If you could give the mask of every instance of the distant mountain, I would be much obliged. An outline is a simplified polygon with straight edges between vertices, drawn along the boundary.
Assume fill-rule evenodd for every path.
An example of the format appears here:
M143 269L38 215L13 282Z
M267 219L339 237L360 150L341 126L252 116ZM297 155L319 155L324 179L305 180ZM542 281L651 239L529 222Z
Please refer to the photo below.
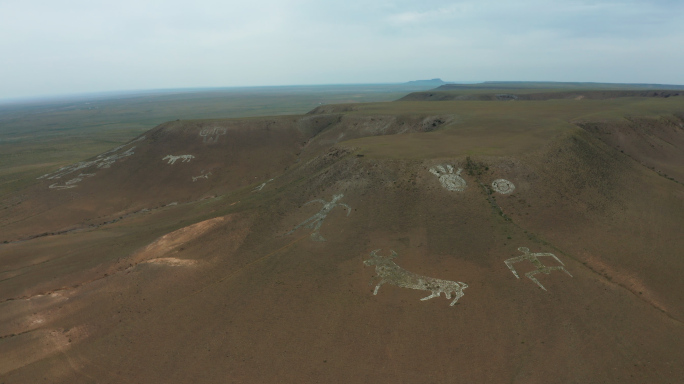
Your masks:
M447 84L451 84L451 83L443 81L442 79L438 78L433 78L435 79L425 80L416 80L407 82L406 84L415 85L429 85L438 86Z

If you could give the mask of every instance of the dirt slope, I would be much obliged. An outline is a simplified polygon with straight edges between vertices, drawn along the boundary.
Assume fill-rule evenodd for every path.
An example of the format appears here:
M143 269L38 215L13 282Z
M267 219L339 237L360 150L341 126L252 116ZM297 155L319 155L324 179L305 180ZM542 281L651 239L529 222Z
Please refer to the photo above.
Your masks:
M310 115L280 118L166 123L113 153L136 152L120 158L67 189L50 189L53 180L42 180L3 216L3 233L10 242L0 245L0 352L0 382L215 382L256 383L349 382L677 383L684 375L684 260L683 256L684 191L678 171L682 155L682 102L661 99L658 104L627 101L578 107L571 101L549 105L398 103L321 108ZM642 151L644 143L670 143L666 150ZM171 164L163 157L188 154L196 157ZM526 255L512 266L520 278L515 276L504 261ZM434 289L451 293L422 301ZM71 226L79 230L52 235L52 231ZM674 181L649 168L650 163L672 176ZM374 294L380 272L387 281ZM374 261L394 269L375 269ZM50 234L30 239L31 232ZM463 295L453 307L454 293Z

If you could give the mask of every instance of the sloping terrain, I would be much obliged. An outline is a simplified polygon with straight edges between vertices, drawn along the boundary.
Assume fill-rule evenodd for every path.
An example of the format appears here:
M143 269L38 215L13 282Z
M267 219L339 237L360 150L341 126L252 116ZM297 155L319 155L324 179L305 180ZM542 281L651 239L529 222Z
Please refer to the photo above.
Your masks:
M5 383L46 382L236 382L363 382L676 383L684 376L684 256L684 190L681 166L684 153L684 98L627 98L608 100L558 100L500 103L477 101L399 102L320 107L305 116L167 122L121 147L62 170L51 169L30 188L3 200L0 245L0 380Z

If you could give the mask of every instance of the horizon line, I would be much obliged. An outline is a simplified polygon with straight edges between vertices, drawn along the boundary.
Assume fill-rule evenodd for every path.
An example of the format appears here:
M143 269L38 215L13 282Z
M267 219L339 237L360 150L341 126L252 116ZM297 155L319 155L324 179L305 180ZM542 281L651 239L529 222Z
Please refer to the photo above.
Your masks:
M308 84L266 85L220 86L165 88L126 89L101 91L47 94L33 96L0 98L0 105L5 104L32 103L38 102L61 101L71 99L77 100L91 97L98 98L109 96L135 96L177 92L182 93L190 93L200 91L213 91L245 89L303 87L350 86L388 86L415 85L415 83L428 83L441 81L442 85L450 84L457 85L466 85L496 83L526 83L567 84L595 84L649 86L671 86L684 87L684 84L648 83L643 82L633 83L582 81L525 80L496 80L474 81L445 81L439 78L414 80L402 82L356 83L330 83Z

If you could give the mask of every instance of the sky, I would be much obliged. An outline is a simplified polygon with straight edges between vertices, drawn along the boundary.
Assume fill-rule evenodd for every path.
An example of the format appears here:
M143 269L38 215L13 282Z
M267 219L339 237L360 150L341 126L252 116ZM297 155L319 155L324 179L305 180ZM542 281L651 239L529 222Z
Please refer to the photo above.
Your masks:
M406 82L410 80L441 78L446 81L573 81L684 84L684 0L616 0L612 1L504 0L449 1L431 0L334 0L197 0L189 1L167 0L0 0L0 100L93 92L173 88Z

